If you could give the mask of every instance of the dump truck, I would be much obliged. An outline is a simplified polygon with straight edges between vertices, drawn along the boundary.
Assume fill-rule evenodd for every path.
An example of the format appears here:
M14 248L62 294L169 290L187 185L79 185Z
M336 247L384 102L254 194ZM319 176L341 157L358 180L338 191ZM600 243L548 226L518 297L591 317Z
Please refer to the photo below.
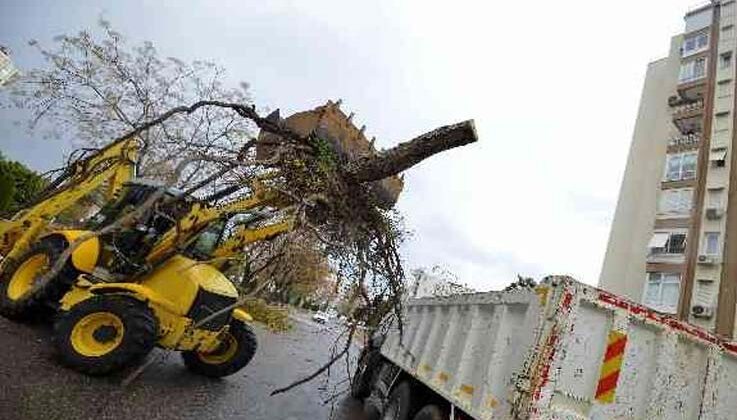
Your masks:
M537 286L505 291L417 299L406 302L402 324L395 322L389 332L374 335L362 352L351 388L353 398L363 403L364 418L402 420L477 419L737 419L737 345L705 330L616 295L578 282L567 276L550 276Z

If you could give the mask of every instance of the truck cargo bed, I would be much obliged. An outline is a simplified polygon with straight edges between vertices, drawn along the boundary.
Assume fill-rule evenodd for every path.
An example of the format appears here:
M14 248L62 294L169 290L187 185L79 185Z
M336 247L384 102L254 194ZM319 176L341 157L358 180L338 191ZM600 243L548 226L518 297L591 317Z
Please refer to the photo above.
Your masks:
M528 289L413 300L407 304L402 337L397 328L390 333L381 350L384 357L475 419L507 419L518 418L553 419L737 419L737 345L697 327L612 294L577 282L567 277L550 277L534 290Z

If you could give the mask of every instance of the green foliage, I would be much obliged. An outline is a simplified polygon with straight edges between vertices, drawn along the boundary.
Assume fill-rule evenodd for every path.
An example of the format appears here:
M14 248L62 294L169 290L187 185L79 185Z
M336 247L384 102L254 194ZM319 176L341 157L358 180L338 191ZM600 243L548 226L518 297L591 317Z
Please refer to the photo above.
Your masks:
M328 173L336 168L336 160L335 153L331 144L325 139L315 137L313 140L313 147L316 152L316 159L320 168L323 172Z
M45 182L43 178L22 164L18 162L7 160L0 152L0 213L5 214L14 212L20 209L26 202L30 200L43 189Z
M278 306L269 305L262 299L251 298L245 301L242 308L251 315L254 319L256 321L266 325L271 331L278 332L285 332L290 330L292 326L289 320L289 314L288 309Z
M10 208L13 203L13 198L15 194L15 185L13 179L9 177L2 173L0 173L0 214L6 211Z

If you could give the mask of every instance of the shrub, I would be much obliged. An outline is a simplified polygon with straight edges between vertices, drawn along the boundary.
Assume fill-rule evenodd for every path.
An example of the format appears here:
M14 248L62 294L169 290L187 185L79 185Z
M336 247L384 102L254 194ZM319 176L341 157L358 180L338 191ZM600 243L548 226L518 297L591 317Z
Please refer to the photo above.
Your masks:
M285 332L291 329L292 327L289 317L289 310L285 307L270 305L262 299L252 298L254 299L248 299L244 302L243 307L254 319L254 320L263 324L271 331L280 332Z

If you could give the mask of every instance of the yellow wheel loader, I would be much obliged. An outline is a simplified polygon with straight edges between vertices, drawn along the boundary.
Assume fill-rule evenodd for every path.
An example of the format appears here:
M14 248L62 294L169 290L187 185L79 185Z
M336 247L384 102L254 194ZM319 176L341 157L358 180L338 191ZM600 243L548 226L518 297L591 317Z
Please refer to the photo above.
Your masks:
M196 373L216 377L232 374L248 364L256 350L256 338L248 323L251 317L236 305L239 293L229 279L215 267L222 263L210 261L239 254L247 243L269 238L292 228L290 220L269 224L231 226L225 237L227 223L231 217L276 203L273 195L254 188L254 193L223 206L213 207L173 190L148 182L132 180L136 149L134 141L124 140L111 145L68 170L65 181L59 183L41 199L9 220L0 221L0 313L9 318L26 319L57 311L53 339L61 361L78 371L95 375L105 374L130 366L157 346L181 352L186 366ZM101 186L107 190L109 201L85 225L70 227L56 225L59 214ZM160 194L153 206L128 226L97 236L89 232L100 231L149 199L154 194ZM73 253L55 277L41 281L68 248L74 244Z
M257 349L255 335L247 323L251 317L241 309L235 308L239 293L230 280L208 261L215 257L227 256L241 251L245 243L267 238L289 229L289 222L252 228L242 224L228 237L224 236L229 215L237 214L265 201L248 197L223 207L213 208L197 203L175 191L167 191L153 207L151 212L138 220L132 227L85 240L75 249L59 274L45 284L36 284L71 243L89 233L83 230L53 230L43 236L25 252L5 264L0 275L0 312L9 317L19 319L31 317L50 309L59 311L54 327L54 342L61 361L76 370L93 375L106 374L129 366L150 352L154 346L182 352L185 365L194 372L215 377L232 374L248 364ZM103 208L89 223L92 232L115 221L128 209L137 207L161 188L146 182L127 182L119 190L119 198Z
M258 210L283 208L291 204L261 181L252 184L249 195L216 207L153 183L133 179L139 146L135 139L120 139L69 166L39 198L9 220L0 221L0 313L8 318L25 319L49 312L56 312L53 338L60 360L74 369L88 374L101 375L128 367L156 347L182 352L185 365L195 373L215 377L232 374L248 364L256 349L256 338L248 323L251 317L237 306L238 290L219 269L225 258L240 254L246 244L270 238L292 229L293 221L289 218L262 220ZM370 153L372 149L363 135L338 108L338 103L330 103L315 110L293 115L284 122L302 135L318 129L337 146L351 153ZM83 225L59 224L60 214L84 198L102 189L108 202ZM376 188L388 192L384 202L394 202L402 187L402 180L391 178L378 183ZM107 230L112 224L121 222L134 209L143 210L128 225ZM54 277L47 278L53 266L71 251L70 256ZM246 215L246 222L234 227L230 222L237 215ZM269 150L257 150L257 154L270 154Z

